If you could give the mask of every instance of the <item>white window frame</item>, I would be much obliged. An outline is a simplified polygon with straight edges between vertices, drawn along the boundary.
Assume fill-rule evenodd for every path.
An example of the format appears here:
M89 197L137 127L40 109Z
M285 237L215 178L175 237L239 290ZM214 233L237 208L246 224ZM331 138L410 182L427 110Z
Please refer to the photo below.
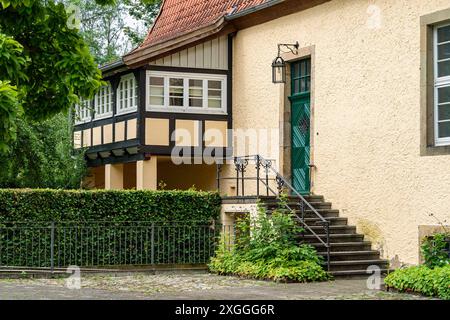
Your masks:
M159 71L153 71L149 70L146 75L146 86L147 90L146 99L146 111L167 112L184 113L207 114L227 114L227 75L221 74L186 73ZM183 107L177 106L169 106L169 78L182 78L184 82L183 99L184 100ZM159 77L164 79L164 106L150 105L150 77ZM194 80L203 80L203 107L189 107L189 79ZM208 80L217 81L221 81L222 85L221 100L221 108L208 108Z
M91 121L92 101L89 99L80 98L80 104L75 105L75 115L76 115L75 119L75 123L76 125L86 123Z
M131 73L121 77L116 93L116 105L117 115L121 115L131 113L137 111L139 95L139 89L137 85L137 81L133 73ZM120 87L123 82L131 80L132 86L127 88L127 99L130 106L126 108L120 109L121 96L120 95L121 92ZM125 92L125 89L122 90Z
M112 98L113 92L112 87L110 83L108 83L108 85L101 87L98 93L95 95L94 100L94 109L95 113L94 120L98 120L107 118L112 117L113 113L113 109ZM109 93L110 94L106 95L107 101L105 107L109 105L110 109L109 111L101 113L99 112L101 108L100 100L101 98L100 94L103 93L104 88L109 88Z
M438 123L444 121L439 121L439 117L438 108L439 104L438 95L438 89L446 87L450 87L450 76L442 77L438 77L438 62L442 62L438 60L438 29L444 27L450 26L448 22L443 24L439 24L434 27L433 43L434 59L434 124L435 146L446 146L450 145L450 137L439 138L439 128Z

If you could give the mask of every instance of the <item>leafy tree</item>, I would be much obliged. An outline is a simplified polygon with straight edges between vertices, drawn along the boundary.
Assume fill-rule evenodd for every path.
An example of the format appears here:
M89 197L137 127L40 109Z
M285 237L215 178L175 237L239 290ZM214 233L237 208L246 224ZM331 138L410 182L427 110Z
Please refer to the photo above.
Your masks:
M135 20L143 22L144 28L143 32L139 28L127 26L125 28L125 33L129 38L133 45L136 46L141 43L144 39L154 20L158 14L162 1L163 0L123 0L124 4L128 6L129 15L135 19Z
M68 26L68 15L63 4L48 0L14 0L8 1L0 0L0 81L2 81L2 90L0 94L0 119L4 120L0 128L0 151L5 151L10 141L14 139L17 125L16 119L23 113L26 118L34 120L43 120L67 110L78 101L78 96L91 97L101 85L101 73L94 61L85 42L77 30Z
M84 157L84 153L74 154L72 148L71 122L67 120L67 115L61 113L51 119L41 122L35 122L30 120L18 119L17 124L17 138L10 146L7 152L0 156L0 187L17 188L53 188L64 189L79 188L82 179L86 171Z

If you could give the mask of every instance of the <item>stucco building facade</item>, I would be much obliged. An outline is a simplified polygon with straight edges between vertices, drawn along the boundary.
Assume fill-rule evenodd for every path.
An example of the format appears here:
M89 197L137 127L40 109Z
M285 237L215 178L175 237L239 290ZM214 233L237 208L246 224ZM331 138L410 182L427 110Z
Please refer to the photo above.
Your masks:
M180 28L175 21L190 18L188 10L181 11L171 0L164 2L160 15L143 45L124 57L122 62L104 69L105 78L112 80L111 106L119 101L121 79L128 74L135 75L136 97L135 107L122 114L112 107L112 122L93 115L74 127L79 147L85 146L92 169L90 185L100 188L157 189L161 181L165 188L187 189L192 185L205 190L216 190L219 186L223 194L234 194L238 183L232 179L217 183L216 163L205 159L205 153L213 159L258 154L273 161L274 168L304 194L324 195L372 244L384 258L410 264L418 263L420 238L450 223L450 88L450 47L450 2L443 0L414 0L248 1L196 2L195 10L204 12L203 20ZM273 84L271 67L279 44L296 44L298 48L281 51L281 56L285 62L286 82ZM193 162L179 166L173 162L173 147L189 147ZM222 166L221 175L235 177L235 167L233 163ZM246 193L255 192L255 185L248 185ZM178 84L172 79L183 79Z

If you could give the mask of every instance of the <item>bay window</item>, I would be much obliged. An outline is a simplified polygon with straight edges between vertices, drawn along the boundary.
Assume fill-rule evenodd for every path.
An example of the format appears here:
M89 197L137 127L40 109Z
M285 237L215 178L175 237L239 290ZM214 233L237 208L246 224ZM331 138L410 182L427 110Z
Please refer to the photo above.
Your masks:
M131 74L121 77L117 90L117 114L123 114L131 112L135 112L137 110L138 100L138 89L137 82L133 74Z
M435 118L435 143L437 146L446 145L450 145L450 24L435 27L434 34L434 58L435 64L434 69L435 79L434 83L435 89L435 95L434 100L435 108L434 112Z
M161 111L176 112L199 113L226 113L226 75L199 74L193 73L179 73L169 72L149 71L147 74L147 81L149 88L146 102L148 111Z
M112 116L113 111L112 108L112 89L110 84L107 85L102 87L99 91L95 96L94 99L95 119L99 119L106 118Z
M91 113L92 105L90 100L82 98L80 98L80 102L75 107L75 124L79 124L91 121Z

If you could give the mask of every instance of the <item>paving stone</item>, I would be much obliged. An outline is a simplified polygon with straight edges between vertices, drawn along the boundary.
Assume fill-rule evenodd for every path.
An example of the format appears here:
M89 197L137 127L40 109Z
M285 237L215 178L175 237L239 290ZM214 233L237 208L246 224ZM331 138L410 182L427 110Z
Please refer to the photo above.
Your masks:
M134 300L149 299L153 300L170 299L223 300L246 300L250 299L261 300L277 299L284 300L402 300L430 299L422 296L367 289L366 280L339 280L328 282L296 284L292 283L287 284L220 276L204 273L197 273L181 274L177 273L169 274L165 273L156 275L138 274L117 276L107 275L95 275L81 276L81 289L67 289L65 279L0 279L0 299L17 300L29 299L48 300L70 300L77 299L100 300Z

